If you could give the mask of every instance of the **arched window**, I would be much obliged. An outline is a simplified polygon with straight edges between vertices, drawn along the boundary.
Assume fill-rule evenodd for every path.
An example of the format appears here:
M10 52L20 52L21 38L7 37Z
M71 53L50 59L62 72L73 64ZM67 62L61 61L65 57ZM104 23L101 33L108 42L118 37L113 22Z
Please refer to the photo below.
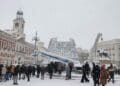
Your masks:
M24 24L22 24L22 28L24 28Z
M15 27L18 27L19 25L19 23L15 23Z

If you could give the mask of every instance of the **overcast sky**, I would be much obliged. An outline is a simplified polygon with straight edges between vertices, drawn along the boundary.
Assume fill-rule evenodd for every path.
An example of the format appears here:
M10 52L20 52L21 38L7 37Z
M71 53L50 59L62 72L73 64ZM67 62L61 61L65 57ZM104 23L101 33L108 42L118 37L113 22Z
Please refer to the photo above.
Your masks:
M16 11L21 8L23 10L24 14L24 18L26 22L25 25L25 32L27 36L27 40L31 42L32 38L35 34L36 30L41 41L45 42L45 46L47 46L49 42L50 38L57 37L59 41L60 40L69 40L69 38L73 38L75 40L77 47L80 47L86 49L90 49L92 46L95 40L96 36L98 32L102 32L103 34L103 38L104 40L108 40L116 38L120 38L120 0L0 0L0 29L4 30L7 29L12 29L13 21L13 20L16 16Z

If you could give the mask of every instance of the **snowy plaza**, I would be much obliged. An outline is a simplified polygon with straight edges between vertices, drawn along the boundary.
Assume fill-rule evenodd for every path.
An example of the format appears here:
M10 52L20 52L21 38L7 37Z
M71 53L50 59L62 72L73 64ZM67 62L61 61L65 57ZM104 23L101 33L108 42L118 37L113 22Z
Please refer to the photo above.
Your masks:
M94 86L93 83L93 81L91 77L90 78L89 77L90 81L89 83L82 83L80 82L81 78L81 73L80 75L78 74L72 74L72 79L70 80L65 80L65 75L63 74L64 75L59 76L61 75L55 75L54 74L53 79L49 79L48 75L46 75L44 80L39 79L41 78L32 77L30 81L31 82L27 82L26 78L25 80L18 80L18 85L16 86ZM114 84L111 82L107 83L107 85L105 86L119 86L120 84L120 76L118 75L116 75L115 78L115 83ZM11 80L6 82L2 82L1 81L0 86L14 86L13 83L13 81Z
M0 86L120 86L120 0L0 0Z

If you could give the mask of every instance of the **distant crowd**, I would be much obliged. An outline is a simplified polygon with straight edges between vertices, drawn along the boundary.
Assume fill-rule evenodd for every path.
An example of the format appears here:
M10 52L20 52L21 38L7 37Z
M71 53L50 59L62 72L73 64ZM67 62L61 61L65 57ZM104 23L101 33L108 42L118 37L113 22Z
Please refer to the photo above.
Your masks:
M29 64L25 65L24 64L22 65L17 65L13 64L9 66L8 65L4 65L0 64L0 82L4 82L9 80L13 80L13 84L16 85L18 84L18 80L24 79L23 80L27 79L28 83L30 80L30 78L35 77L39 78L40 76L42 80L44 80L44 76L46 72L48 74L50 79L52 79L53 75L53 73L57 73L60 74L64 71L66 70L66 79L70 79L71 78L71 74L73 66L73 65L74 64L70 63L67 65L64 64L59 62L50 62L50 63L46 65L40 64L42 65L27 65Z
M50 63L46 65L40 64L42 65L27 65L29 64L25 65L24 64L22 65L17 65L13 64L9 66L8 65L4 65L0 64L0 82L5 82L9 80L13 80L13 84L16 85L18 84L19 80L24 79L22 80L27 80L28 82L30 81L32 77L41 78L41 80L44 80L44 76L46 72L48 74L50 79L52 79L54 74L54 73L58 73L60 76L64 70L65 74L66 72L65 80L68 80L72 78L71 74L73 70L74 66L75 65L71 62L67 63L69 64L64 64L60 62L50 62ZM95 86L100 85L105 86L108 82L112 81L113 84L115 81L115 69L112 63L106 68L104 64L101 65L101 66L94 63L91 65L93 65L92 68L90 66L88 62L86 62L81 68L82 72L82 76L80 82L83 83L89 83L90 79L89 81L90 77L89 76L91 75L93 79L94 85Z

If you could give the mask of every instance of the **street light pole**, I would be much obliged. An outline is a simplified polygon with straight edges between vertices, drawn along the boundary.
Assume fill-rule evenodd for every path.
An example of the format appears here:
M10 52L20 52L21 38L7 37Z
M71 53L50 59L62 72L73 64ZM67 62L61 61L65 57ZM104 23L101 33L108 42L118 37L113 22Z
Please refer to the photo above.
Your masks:
M36 31L35 37L32 39L36 42L35 43L34 55L35 53L34 57L36 57L36 65L38 62L38 58L37 49L36 45L37 47L37 41L38 43L39 39L37 35L37 33Z
M36 34L33 40L35 41L35 50L37 50L36 46L37 42L38 41L39 41L38 37L37 36L37 31Z

